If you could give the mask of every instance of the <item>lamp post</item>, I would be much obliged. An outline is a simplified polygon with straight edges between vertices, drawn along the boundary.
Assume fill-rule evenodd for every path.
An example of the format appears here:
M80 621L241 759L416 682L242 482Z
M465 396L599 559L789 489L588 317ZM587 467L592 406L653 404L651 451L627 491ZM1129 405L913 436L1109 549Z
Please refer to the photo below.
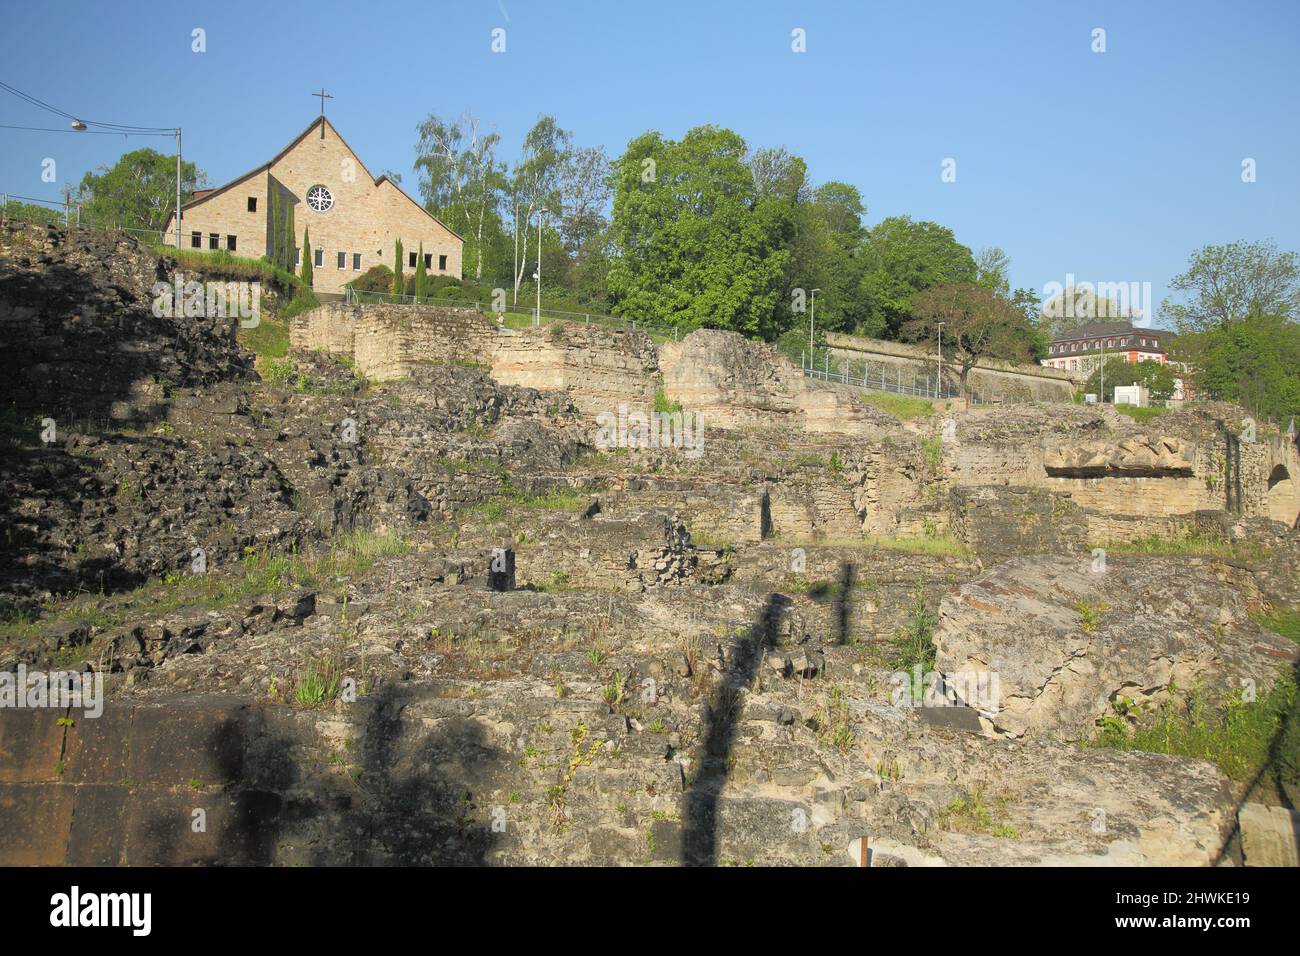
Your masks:
M534 276L536 284L536 314L535 325L540 326L540 314L541 308L540 304L541 282L542 226L542 220L545 211L539 208L538 215L538 223L537 264L536 271Z
M539 207L538 212L538 226L537 263L534 278L536 282L536 318L535 325L540 325L541 301L541 266L542 244L542 220L544 215L549 214L558 216L558 212Z
M937 322L938 332L938 375L936 389L936 398L942 397L942 329L945 323Z
M1105 358L1105 339L1101 339L1101 346L1100 382L1100 403L1105 404L1104 374Z
M181 249L181 187L182 167L181 144L181 128L177 127L175 131L176 139L176 198L175 221L175 241L177 250Z
M820 289L816 288L811 290L810 332L810 358L813 353L815 337L815 306L816 296Z

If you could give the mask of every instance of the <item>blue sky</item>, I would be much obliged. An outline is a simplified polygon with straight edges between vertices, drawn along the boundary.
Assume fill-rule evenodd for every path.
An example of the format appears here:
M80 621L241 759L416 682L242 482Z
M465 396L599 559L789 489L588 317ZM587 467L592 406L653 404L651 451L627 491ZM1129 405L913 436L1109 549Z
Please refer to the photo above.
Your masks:
M1038 289L1071 273L1081 281L1151 281L1156 301L1201 244L1267 237L1300 251L1300 131L1294 99L1300 88L1300 3L1292 0L1073 2L772 3L472 0L450 3L107 3L6 3L0 40L0 80L89 120L185 129L185 152L217 185L269 159L317 115L316 88L334 93L326 112L373 172L392 168L413 195L415 127L430 111L449 117L468 109L503 136L503 158L517 157L520 139L539 115L550 113L584 145L603 144L614 155L647 128L675 138L694 126L711 123L733 128L753 147L782 145L806 159L814 181L842 179L861 188L871 224L897 213L940 222L971 248L999 244L1011 257L1013 284ZM143 144L170 151L170 141L0 129L0 190L57 199L60 185ZM6 94L0 96L0 123L57 127L61 121ZM1257 182L1242 183L1240 165L1247 156L1257 161ZM56 159L59 184L41 182L41 162ZM506 29L506 53L491 53L491 30ZM191 52L191 30L206 30L207 53ZM807 53L791 52L791 30L806 30ZM943 159L956 159L957 182L940 182ZM1092 53L1092 30L1105 29L1106 53Z

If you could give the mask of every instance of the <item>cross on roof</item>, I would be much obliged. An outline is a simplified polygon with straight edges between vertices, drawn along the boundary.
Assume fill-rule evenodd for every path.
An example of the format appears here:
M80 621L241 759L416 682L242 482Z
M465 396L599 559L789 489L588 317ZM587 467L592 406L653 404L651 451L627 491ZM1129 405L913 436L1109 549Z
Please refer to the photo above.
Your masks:
M310 94L319 97L321 101L320 108L322 117L324 114L324 100L328 98L335 98L330 94L326 93L323 86L321 92Z

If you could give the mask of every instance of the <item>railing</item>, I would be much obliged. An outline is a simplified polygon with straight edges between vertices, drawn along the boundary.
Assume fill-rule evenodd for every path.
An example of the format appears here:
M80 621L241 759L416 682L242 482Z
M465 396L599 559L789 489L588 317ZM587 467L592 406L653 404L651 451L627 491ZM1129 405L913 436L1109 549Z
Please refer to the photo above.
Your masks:
M805 376L827 382L848 385L868 390L883 391L930 400L957 399L966 398L974 405L991 405L1027 401L1012 395L993 395L972 391L968 395L957 389L942 387L937 374L918 375L914 370L907 375L903 366L896 366L892 378L886 363L875 363L876 369L871 368L871 363L864 361L861 375L857 374L839 359L832 364L828 351L824 356L824 368L818 368L812 365L806 350L801 357L801 366Z
M507 305L501 307L500 312L506 317L525 317L529 322L512 321L507 318L505 325L516 329L527 325L538 326L556 321L566 321L589 325L594 324L617 329L644 332L653 336L677 340L679 332L675 326L666 326L592 312L581 312L544 308L539 311L535 308ZM497 312L489 308L487 303L477 300L431 296L419 296L358 290L349 282L345 287L345 301L349 304L370 304L430 305L452 307L472 308L493 317Z

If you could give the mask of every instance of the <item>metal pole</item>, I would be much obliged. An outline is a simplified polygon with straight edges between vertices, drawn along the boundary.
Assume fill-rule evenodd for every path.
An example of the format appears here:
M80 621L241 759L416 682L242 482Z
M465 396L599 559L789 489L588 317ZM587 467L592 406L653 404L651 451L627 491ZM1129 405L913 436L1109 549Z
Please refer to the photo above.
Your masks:
M181 247L181 187L182 165L182 153L181 128L176 128L176 151L177 155L176 178L176 200L175 223L175 243L178 251Z
M942 328L945 323L939 321L938 326L938 384L937 388L941 391L942 385Z

